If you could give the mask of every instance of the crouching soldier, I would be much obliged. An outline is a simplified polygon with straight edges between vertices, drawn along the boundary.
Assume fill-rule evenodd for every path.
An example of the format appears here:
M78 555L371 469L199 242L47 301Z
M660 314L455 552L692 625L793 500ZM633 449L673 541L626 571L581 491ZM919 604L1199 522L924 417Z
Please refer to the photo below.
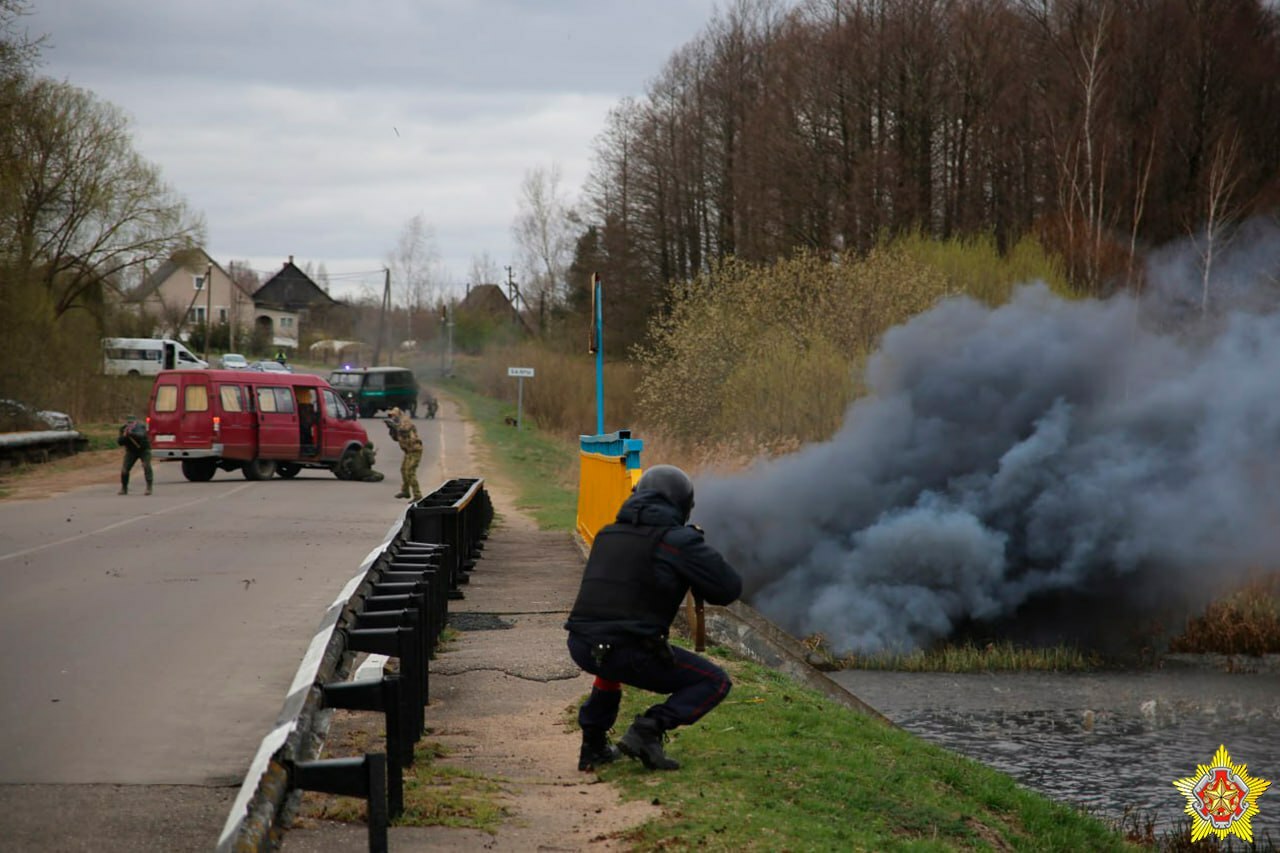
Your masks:
M600 530L594 540L576 601L567 622L569 655L580 668L596 676L591 692L577 715L583 735L578 769L588 771L617 759L619 752L643 762L647 769L678 770L679 764L664 753L665 732L695 722L726 698L732 684L727 674L710 660L668 643L669 628L687 591L714 605L728 605L741 595L742 581L736 571L704 541L701 530L687 523L693 504L693 484L683 470L666 464L647 469L617 514L616 521ZM606 738L617 718L623 683L669 697L639 714L615 747Z
M384 475L374 469L376 454L372 441L365 443L359 452L351 458L348 473L348 479L366 482L380 482L384 480Z

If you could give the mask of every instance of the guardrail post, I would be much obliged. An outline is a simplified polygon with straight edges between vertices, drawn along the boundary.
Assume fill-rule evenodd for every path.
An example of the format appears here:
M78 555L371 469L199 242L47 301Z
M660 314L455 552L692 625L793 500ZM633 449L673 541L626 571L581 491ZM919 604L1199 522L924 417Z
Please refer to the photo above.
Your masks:
M437 567L420 567L412 570L384 570L379 574L377 583L406 583L421 586L427 600L424 652L430 660L435 657L436 644L447 619L447 600Z
M289 767L290 787L317 792L365 798L368 804L368 836L370 853L388 853L387 775L386 758L383 754L371 753L359 758L347 758L294 762Z
M419 672L419 667L425 667L425 661L419 662L419 641L412 628L399 627L388 629L347 629L347 646L350 650L382 654L399 659L402 681L402 690L409 698L408 704L411 709L415 741L425 730L425 720L421 687L423 680ZM384 610L404 610L409 602L400 600L396 605L380 608ZM365 599L365 605L378 599ZM398 599L407 599L407 596L394 596Z
M385 729L388 817L394 819L403 813L403 769L412 765L413 741L407 732L400 706L400 677L392 675L384 677L378 681L358 682L343 682L321 685L325 707L332 708L383 712Z
M416 707L409 673L403 672L398 675L401 680L396 694L402 747L401 759L404 767L411 767L414 761L413 746L420 734L419 725L420 713ZM419 615L415 610L399 610L357 614L352 627L356 630L382 630L402 628L417 630L419 623ZM405 669L405 663L400 661L401 669Z

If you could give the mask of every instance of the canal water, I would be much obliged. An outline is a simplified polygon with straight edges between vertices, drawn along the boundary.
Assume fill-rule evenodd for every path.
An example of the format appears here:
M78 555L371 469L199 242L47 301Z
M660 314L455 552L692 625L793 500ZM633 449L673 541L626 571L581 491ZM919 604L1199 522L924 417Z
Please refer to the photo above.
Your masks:
M1075 804L1105 819L1121 819L1127 807L1155 819L1158 835L1183 821L1185 801L1172 780L1193 775L1198 764L1210 764L1220 744L1225 745L1234 764L1246 764L1248 774L1273 782L1258 801L1260 812L1252 820L1256 840L1280 845L1280 667L1269 665L1254 673L1231 673L1200 666L1183 665L1152 671L1083 673L1079 674L1023 673L956 674L883 672L854 670L830 673L837 682L909 732L1008 774L1023 785L1060 801Z

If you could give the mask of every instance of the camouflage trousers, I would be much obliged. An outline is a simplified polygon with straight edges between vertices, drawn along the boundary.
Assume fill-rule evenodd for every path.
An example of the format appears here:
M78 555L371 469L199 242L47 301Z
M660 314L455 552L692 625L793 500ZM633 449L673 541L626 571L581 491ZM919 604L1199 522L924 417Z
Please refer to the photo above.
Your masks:
M422 448L405 451L401 467L401 475L402 481L401 492L411 496L414 501L420 499L422 495L417 476L417 470L422 458Z

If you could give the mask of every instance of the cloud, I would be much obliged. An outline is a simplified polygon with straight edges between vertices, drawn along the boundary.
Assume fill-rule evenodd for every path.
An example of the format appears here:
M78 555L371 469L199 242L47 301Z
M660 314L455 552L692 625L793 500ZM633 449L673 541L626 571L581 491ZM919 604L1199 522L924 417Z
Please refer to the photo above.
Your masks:
M221 260L276 257L324 263L331 272L380 265L407 219L419 213L435 227L439 252L450 277L460 286L474 256L487 252L502 263L515 259L509 231L522 178L528 169L558 162L571 191L585 181L593 138L603 129L606 112L626 95L638 95L670 55L710 21L714 0L656 0L649 2L551 0L535 3L493 0L392 0L365 7L335 0L248 2L63 0L39 5L28 22L32 32L51 35L44 73L73 83L122 108L133 118L136 147L208 221L211 253Z

